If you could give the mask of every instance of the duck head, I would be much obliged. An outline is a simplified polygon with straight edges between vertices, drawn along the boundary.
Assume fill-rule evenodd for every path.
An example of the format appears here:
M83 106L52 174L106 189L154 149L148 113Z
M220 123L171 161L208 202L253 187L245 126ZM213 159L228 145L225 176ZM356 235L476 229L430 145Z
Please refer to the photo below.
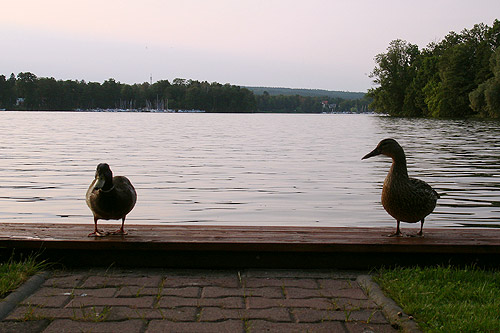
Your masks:
M375 156L380 155L385 155L394 159L402 157L405 158L403 149L396 140L389 138L381 140L376 148L372 151L363 157L362 160Z
M95 182L94 189L100 189L106 191L112 188L113 186L113 174L108 164L106 163L100 163L97 167L96 171L95 176L96 181Z

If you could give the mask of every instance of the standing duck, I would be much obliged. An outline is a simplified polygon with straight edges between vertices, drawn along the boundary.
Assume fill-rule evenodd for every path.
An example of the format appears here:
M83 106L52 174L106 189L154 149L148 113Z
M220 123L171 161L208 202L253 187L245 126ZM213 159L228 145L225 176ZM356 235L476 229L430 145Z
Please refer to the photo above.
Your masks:
M406 157L403 149L396 140L388 138L381 141L374 150L367 154L361 159L365 159L382 154L392 158L392 165L385 179L383 187L381 199L383 207L391 216L397 220L397 228L395 233L389 236L401 236L400 225L400 221L412 223L421 222L421 227L418 236L423 236L423 226L425 217L431 213L434 209L439 195L432 187L425 182L421 180L409 177L407 171Z
M112 172L108 164L102 163L97 166L94 180L90 185L86 194L86 202L93 214L95 227L94 231L87 236L105 236L108 234L98 229L97 224L98 219L103 219L107 220L114 219L122 219L122 223L121 228L111 234L127 235L127 233L124 229L124 223L126 215L134 208L137 199L137 195L135 190L129 179L123 176L113 176Z

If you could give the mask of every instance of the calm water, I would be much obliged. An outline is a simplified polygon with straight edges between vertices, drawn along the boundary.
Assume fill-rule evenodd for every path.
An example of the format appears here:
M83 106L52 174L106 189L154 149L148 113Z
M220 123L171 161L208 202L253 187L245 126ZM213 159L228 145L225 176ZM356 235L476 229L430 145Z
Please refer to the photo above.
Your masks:
M361 161L361 157L373 149L381 138L395 137L406 150L410 175L428 181L441 195L436 211L426 220L426 226L500 226L500 122L484 121L398 119L369 115L195 114L20 112L0 112L0 222L31 222L92 223L92 217L84 198L86 190L93 178L96 165L101 162L109 163L115 175L127 175L138 191L138 203L127 219L132 224L294 225L301 226L394 226L395 222L383 209L380 203L381 187L391 161L381 156Z

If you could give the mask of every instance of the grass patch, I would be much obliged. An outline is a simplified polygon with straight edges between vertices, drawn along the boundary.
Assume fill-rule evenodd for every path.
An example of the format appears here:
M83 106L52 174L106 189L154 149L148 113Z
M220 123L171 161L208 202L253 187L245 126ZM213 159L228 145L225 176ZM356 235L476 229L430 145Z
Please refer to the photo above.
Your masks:
M500 332L500 271L488 271L476 268L432 267L423 268L414 267L410 268L380 269L374 278L388 296L392 298L403 308L404 312L414 317L424 331L433 332Z
M36 254L23 259L15 260L12 255L6 263L0 263L0 298L4 298L9 293L13 291L23 283L31 276L35 274L47 265L42 261L38 261Z

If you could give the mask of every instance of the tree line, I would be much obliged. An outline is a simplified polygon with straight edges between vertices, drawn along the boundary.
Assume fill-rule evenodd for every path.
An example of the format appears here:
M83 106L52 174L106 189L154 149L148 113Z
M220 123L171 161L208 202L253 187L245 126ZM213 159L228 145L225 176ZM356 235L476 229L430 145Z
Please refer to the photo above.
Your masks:
M271 96L275 95L279 95L292 96L297 95L307 97L305 96L318 97L337 97L341 98L345 100L351 100L362 99L366 93L362 92L340 91L335 91L320 89L289 88L277 87L265 87L245 86L257 95L262 95L266 91Z
M333 104L336 111L357 111L366 110L370 100L365 98L353 100L332 97L288 96L281 95L271 96L267 93L256 95L248 89L228 84L202 82L177 78L172 81L162 80L151 84L147 82L133 85L125 84L109 79L102 83L73 80L57 80L53 78L39 77L29 72L21 72L17 76L12 73L8 79L5 75L0 75L0 108L12 110L75 110L104 109L132 109L137 110L160 109L188 110L195 109L213 112L288 112L317 113L325 111L325 101L329 102L330 111Z
M484 24L477 24L471 29L465 29L459 33L451 32L439 42L433 42L421 50L415 45L400 39L391 42L386 53L377 54L375 58L376 66L370 75L378 86L369 90L367 95L373 98L371 106L375 111L395 116L459 118L468 117L487 117L496 118L500 117L500 21L496 19L491 27Z
M2 108L17 110L71 110L80 109L84 110L101 108L106 109L118 108L125 109L148 109L167 108L167 99L169 109L198 109L210 112L249 112L255 109L255 101L253 93L247 89L232 85L180 79L176 79L171 83L165 79L151 84L147 83L128 85L109 79L102 83L68 80L64 81L51 78L39 78L28 71L17 75L11 74L9 80L0 74L0 104Z
M321 97L294 95L271 95L265 90L262 95L256 95L256 104L261 112L278 112L307 113L336 112L364 112L368 111L368 107L372 100L371 98L365 96L365 97L358 99L345 99L338 97L329 97L325 96Z

